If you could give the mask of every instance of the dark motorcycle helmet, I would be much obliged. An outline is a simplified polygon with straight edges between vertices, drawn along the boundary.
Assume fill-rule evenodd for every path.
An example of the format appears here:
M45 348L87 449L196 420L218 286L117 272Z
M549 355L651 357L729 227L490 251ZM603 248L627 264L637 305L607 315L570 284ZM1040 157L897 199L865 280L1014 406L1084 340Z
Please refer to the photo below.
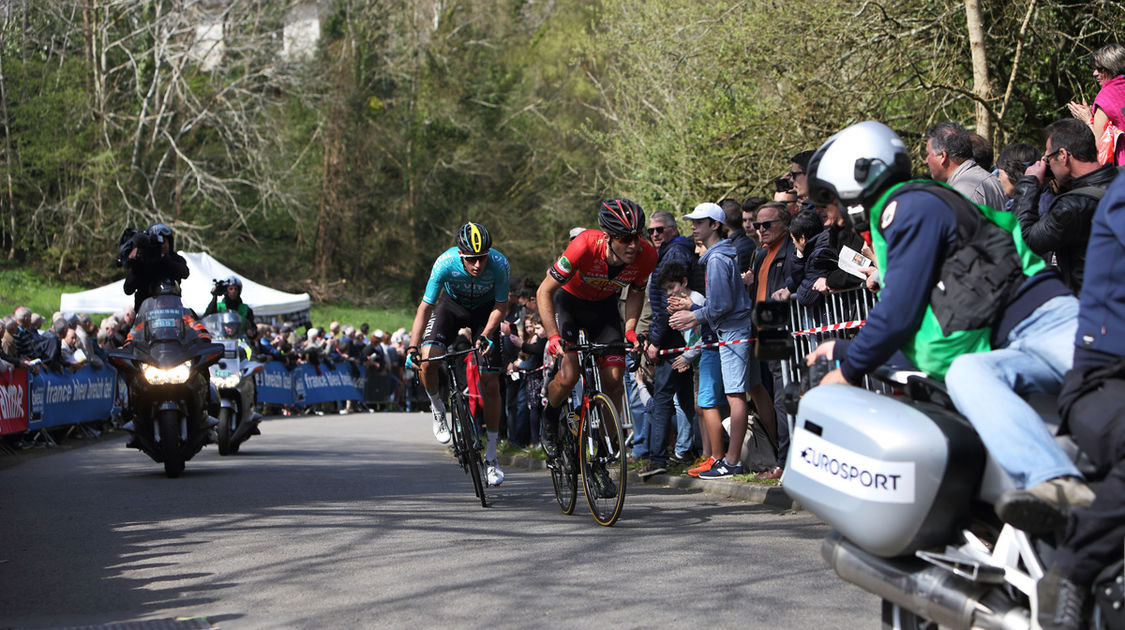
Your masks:
M460 252L464 256L478 256L489 253L492 243L492 237L486 228L482 225L477 223L469 222L462 226L458 231L456 241L457 246Z
M167 225L163 223L154 223L147 228L146 231L154 242L163 244L166 240L169 244L169 250L174 252L174 235L172 229Z
M639 205L628 199L619 198L602 201L599 209L598 222L603 231L612 236L620 236L637 235L641 233L645 224L645 214Z

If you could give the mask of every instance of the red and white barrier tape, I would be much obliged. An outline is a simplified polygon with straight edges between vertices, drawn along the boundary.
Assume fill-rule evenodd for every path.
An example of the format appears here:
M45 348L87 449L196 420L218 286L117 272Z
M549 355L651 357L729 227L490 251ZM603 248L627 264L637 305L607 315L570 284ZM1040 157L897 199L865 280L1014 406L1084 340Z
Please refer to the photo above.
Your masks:
M834 331L861 327L865 324L865 320L858 320L841 323L825 325L791 333L795 337ZM694 345L668 349L663 349L658 352L658 355L663 355L681 352L693 349L718 347L757 340L753 338L736 340Z
M692 349L718 347L754 341L756 341L755 337L754 338L743 339L728 341L723 341L712 343L695 345L669 349L659 350L658 355L663 355L672 353L681 352Z
M858 320L816 327L809 329L791 333L794 337L820 333L861 327L865 324L865 320Z

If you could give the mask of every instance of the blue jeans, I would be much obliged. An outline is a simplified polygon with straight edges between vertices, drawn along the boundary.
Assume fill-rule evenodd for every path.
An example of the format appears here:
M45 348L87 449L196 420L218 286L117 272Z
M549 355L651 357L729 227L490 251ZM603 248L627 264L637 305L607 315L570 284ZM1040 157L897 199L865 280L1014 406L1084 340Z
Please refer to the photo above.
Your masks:
M649 424L645 406L638 392L638 388L645 385L636 382L635 376L636 372L629 371L633 364L632 357L626 354L626 362L625 383L627 400L633 417L633 440L632 455L638 459L648 457L647 437Z
M693 374L690 370L682 373L675 371L670 360L663 360L654 367L652 410L648 430L647 449L650 460L654 465L664 465L667 460L668 429L676 412L675 401L678 398L682 405L688 407L682 410L686 417L687 434L689 441L691 434L690 426L694 418ZM690 446L682 452L690 450Z
M989 352L962 355L955 359L946 376L946 385L955 405L974 427L991 455L1012 478L1018 487L1025 488L1059 476L1081 477L1078 470L1059 446L1041 418L1019 395L1036 392L1057 395L1061 388L1063 376L1072 367L1079 301L1072 296L1060 296L1046 302L1016 326L1010 333L1005 347Z
M677 397L675 408L676 440L674 448L677 455L684 455L688 453L692 450L695 443L701 443L701 438L697 437L699 432L697 420L694 413L694 405L691 400L687 403L692 406L692 415L690 419L683 409L682 404Z

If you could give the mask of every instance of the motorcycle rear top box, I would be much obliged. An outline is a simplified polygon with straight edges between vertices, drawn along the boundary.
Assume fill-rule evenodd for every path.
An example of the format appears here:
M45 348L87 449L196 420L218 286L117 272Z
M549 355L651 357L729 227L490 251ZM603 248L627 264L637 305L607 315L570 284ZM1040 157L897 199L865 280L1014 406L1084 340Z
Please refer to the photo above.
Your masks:
M978 437L964 419L935 405L906 403L901 400L854 387L829 385L813 388L801 399L782 483L788 494L816 515L832 524L840 533L866 551L885 557L901 556L948 541L968 520L971 502L984 462L984 450Z

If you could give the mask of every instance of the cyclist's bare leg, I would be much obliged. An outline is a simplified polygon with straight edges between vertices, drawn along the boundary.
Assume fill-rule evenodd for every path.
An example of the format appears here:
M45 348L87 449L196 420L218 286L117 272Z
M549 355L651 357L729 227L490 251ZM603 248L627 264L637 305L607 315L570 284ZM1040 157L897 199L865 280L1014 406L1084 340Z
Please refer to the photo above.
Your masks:
M440 375L438 362L422 362L419 367L419 378L423 385L426 392L432 396L438 393L438 389L440 384ZM421 348L421 354L424 359L429 359L443 356L446 353L444 349L435 345L428 345Z
M580 372L576 353L565 353L561 362L560 368L548 385L548 405L557 409L565 403L578 383Z
M484 408L484 419L487 430L492 431L498 431L500 418L501 407L499 389L499 379L497 373L480 373L480 382Z
M624 381L623 377L625 369L623 365L604 365L599 367L601 381L603 393L612 401L619 418L622 414L622 405L624 394Z

